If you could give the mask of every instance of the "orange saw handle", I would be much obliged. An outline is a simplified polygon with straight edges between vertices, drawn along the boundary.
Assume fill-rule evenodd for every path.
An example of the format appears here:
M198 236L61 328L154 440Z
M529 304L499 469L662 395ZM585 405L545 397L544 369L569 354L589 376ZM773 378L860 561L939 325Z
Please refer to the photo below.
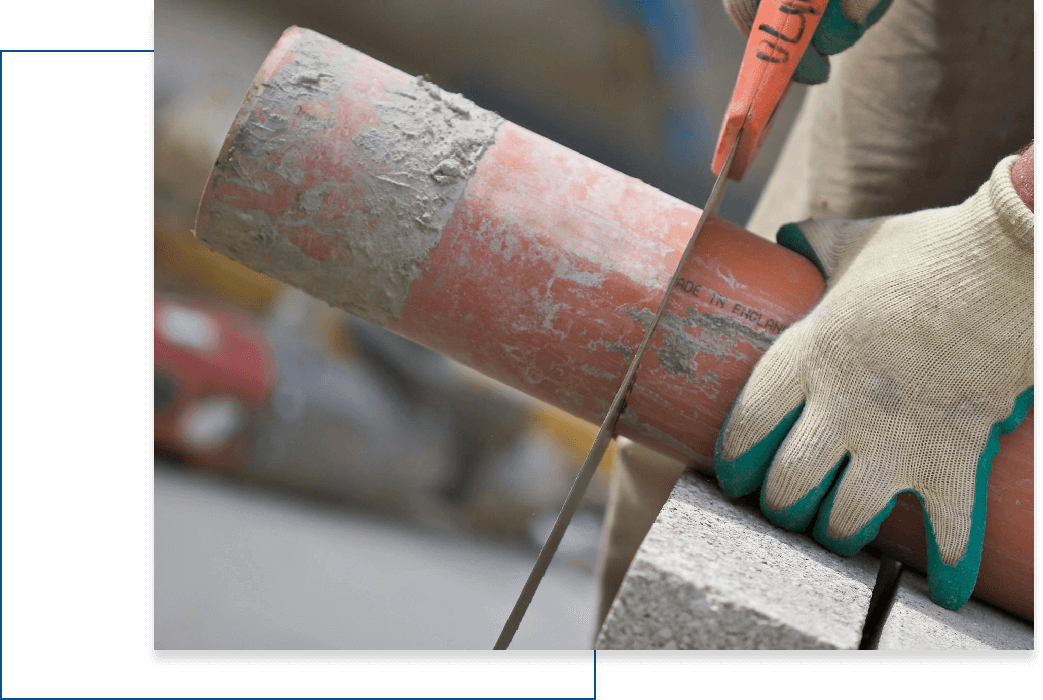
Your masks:
M724 118L712 165L713 173L718 176L737 137L739 141L728 177L734 180L741 179L768 132L772 118L790 83L794 72L805 52L817 28L829 0L761 0L746 47L735 89Z

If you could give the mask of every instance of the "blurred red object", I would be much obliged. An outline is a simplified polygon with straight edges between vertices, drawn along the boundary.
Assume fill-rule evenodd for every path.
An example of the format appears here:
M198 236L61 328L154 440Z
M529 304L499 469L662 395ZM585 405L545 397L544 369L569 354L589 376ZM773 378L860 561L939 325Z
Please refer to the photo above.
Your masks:
M250 459L250 432L257 416L268 404L275 384L275 364L268 340L256 322L246 313L233 307L208 301L157 295L154 308L155 420L155 449L196 465L212 469L230 469Z

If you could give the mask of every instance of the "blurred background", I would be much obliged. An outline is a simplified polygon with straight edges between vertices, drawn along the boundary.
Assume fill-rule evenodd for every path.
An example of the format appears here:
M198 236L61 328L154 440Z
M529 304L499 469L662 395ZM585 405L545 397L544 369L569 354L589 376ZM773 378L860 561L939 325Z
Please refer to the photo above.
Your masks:
M156 649L491 649L595 434L597 428L205 249L189 233L205 180L246 89L281 32L292 24L314 29L410 74L419 74L509 119L701 208L712 184L709 159L745 44L717 0L531 0L233 1L160 0L155 3L155 419L154 579ZM595 629L595 560L614 451L609 451L514 642L515 649L589 649ZM741 225L751 211L802 96L796 87L777 115L774 132L743 182L732 185L719 213Z

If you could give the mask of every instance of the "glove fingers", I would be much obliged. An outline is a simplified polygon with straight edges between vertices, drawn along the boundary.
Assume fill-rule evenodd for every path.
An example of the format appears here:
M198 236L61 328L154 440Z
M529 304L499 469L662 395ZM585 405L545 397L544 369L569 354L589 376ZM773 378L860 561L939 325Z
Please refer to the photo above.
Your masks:
M914 489L898 476L893 461L883 456L854 456L821 507L814 531L816 540L836 553L850 557L876 537L882 523L894 506L899 492L914 492L923 506L927 551L928 585L932 602L955 611L966 603L973 591L980 565L985 526L989 474L992 460L999 448L999 436L1015 428L1024 418L1034 395L1031 387L1018 397L1008 418L993 425L984 449L974 464L951 463L945 471L945 478L936 477ZM973 474L973 484L953 476L961 473Z
M881 16L892 0L833 0L827 5L813 39L813 46L824 55L833 55L851 47Z
M808 85L817 85L827 82L830 72L830 65L828 57L821 52L812 44L808 47L797 66L793 75L793 81Z
M984 530L984 500L987 494L988 467L980 464L947 470L948 478L915 489L904 479L891 458L880 455L859 455L851 457L821 509L815 532L816 538L830 549L842 554L853 554L875 537L880 525L893 507L899 494L907 491L915 493L924 505L925 523L931 544L940 561L952 566L964 555L976 528L979 544ZM961 473L976 474L976 483L966 483L953 475ZM988 451L980 457L989 461L996 450ZM776 507L785 505L785 500L780 494L776 501ZM806 485L808 477L802 476L798 486ZM788 444L782 447L780 454L788 449Z
M814 532L815 539L832 551L845 556L852 556L876 537L881 524L894 507L898 494L904 490L897 487L886 477L887 467L879 460L863 455L852 455L842 476L830 492L819 513Z
M761 508L771 522L786 529L798 531L807 527L814 517L823 498L847 460L847 452L839 437L832 428L833 423L808 406L779 449L771 465L761 493Z
M927 568L930 597L935 603L952 610L959 609L969 598L973 591L979 569L984 538L988 491L988 482L992 461L999 448L999 436L1008 433L1021 423L1034 400L1034 388L1030 387L1017 397L1009 417L992 425L985 447L976 464L971 510L968 514L966 504L961 508L955 504L968 503L965 494L939 492L921 498L927 538Z
M717 478L725 492L733 496L747 495L759 488L773 456L801 412L805 396L792 354L800 345L793 338L797 329L791 328L789 332L767 352L755 368L751 377L737 399L718 437L715 453Z
M935 603L954 610L962 606L972 593L979 569L984 536L985 504L987 493L987 484L983 481L975 498L974 513L962 513L953 508L953 503L938 499L921 499L927 543L927 568L930 596Z

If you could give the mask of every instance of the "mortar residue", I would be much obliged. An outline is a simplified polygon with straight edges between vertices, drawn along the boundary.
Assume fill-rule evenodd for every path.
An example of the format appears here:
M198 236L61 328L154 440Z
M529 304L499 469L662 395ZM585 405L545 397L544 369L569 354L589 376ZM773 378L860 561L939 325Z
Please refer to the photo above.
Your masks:
M381 324L400 316L410 288L436 244L486 149L492 144L503 119L458 95L448 93L420 77L397 84L393 75L380 75L392 87L370 100L378 122L360 129L338 113L343 102L368 98L354 92L353 75L378 76L370 58L316 33L303 30L287 55L292 56L269 81L253 86L233 126L234 137L215 165L209 226L196 229L200 239L221 252L301 288L356 315ZM247 210L222 200L217 180L261 194L272 194L271 173L293 188L292 204L280 213L271 209L262 195L257 209ZM353 183L329 180L305 186L305 163L333 159L337 153L359 153L358 162L324 163L352 173ZM357 149L343 147L346 132ZM361 181L361 207L356 192Z
M448 93L419 77L375 102L380 121L378 125L360 131L352 140L374 163L384 159L395 168L388 175L393 185L367 188L365 199L367 213L378 216L378 222L372 231L355 231L355 240L370 233L367 249L378 270L370 271L369 283L381 283L390 294L390 305L366 303L369 318L380 323L399 316L410 286L417 277L430 252L439 242L445 227L486 149L492 144L503 119L457 94Z
M663 340L657 354L661 366L674 374L683 376L715 392L719 377L700 371L696 360L697 355L709 355L721 360L733 355L738 359L744 359L735 349L741 341L764 353L771 344L774 338L766 333L749 328L737 320L721 314L703 313L689 307L684 317L666 311L660 320L659 325L663 332ZM655 315L649 309L630 309L627 314L647 327ZM697 327L701 328L700 335L693 335L689 330Z

